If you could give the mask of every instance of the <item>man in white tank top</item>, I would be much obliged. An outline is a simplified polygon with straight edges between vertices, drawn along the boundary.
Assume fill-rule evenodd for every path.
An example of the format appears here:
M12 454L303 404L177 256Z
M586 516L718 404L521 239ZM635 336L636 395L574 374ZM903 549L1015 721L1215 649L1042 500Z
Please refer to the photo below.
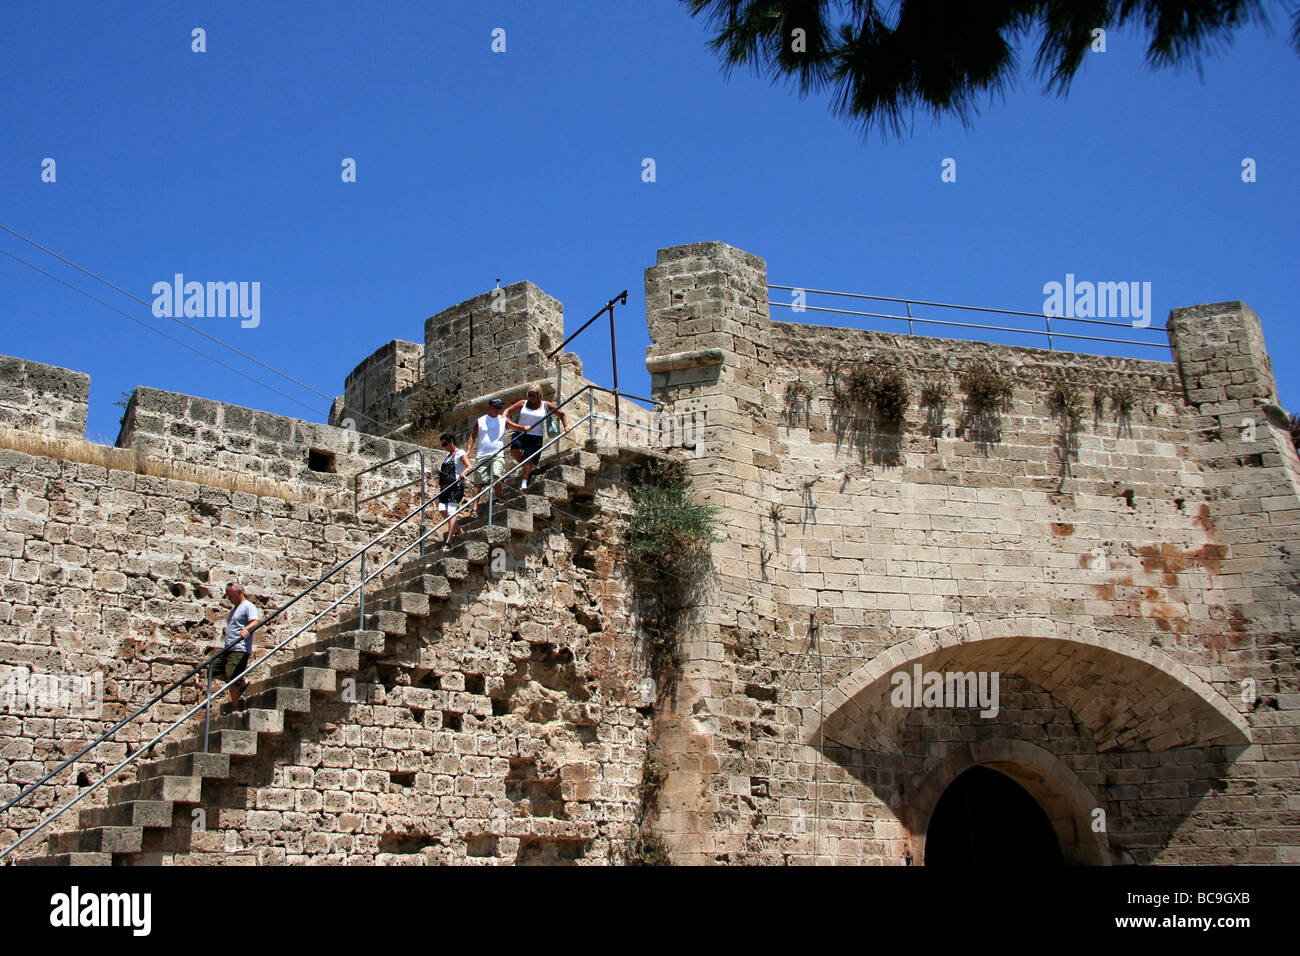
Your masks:
M520 428L500 413L504 404L498 396L488 401L487 412L475 422L467 448L475 448L475 466L469 477L469 482L474 485L476 493L496 478L503 476L506 470L506 456L503 450L507 444L509 432ZM477 501L470 509L470 517L477 515Z

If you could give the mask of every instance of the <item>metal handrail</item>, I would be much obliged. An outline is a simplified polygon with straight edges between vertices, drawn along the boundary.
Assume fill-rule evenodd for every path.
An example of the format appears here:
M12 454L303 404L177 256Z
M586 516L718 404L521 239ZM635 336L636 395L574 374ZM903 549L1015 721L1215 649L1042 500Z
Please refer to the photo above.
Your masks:
M555 348L545 356L548 362L558 355L565 346L583 332L602 315L608 312L610 320L610 343L615 413L618 417L620 410L620 398L614 312L615 303L627 304L629 292L625 289L609 301L577 330L566 338ZM563 378L563 363L557 363L557 397L561 397Z
M361 470L354 475L354 514L361 503L370 501L382 496L418 483L424 488L423 477L425 470L425 450L421 448L416 448L390 458ZM418 455L421 462L421 477L367 496L363 498L359 498L359 484L361 476L413 455Z
M427 498L425 481L427 466L424 448L416 448L390 458L361 470L354 475L354 514L358 513L360 504L409 487L418 483L420 487L420 500L423 501ZM368 496L364 499L359 497L359 488L361 476L412 456L419 455L419 477ZM424 532L424 516L422 512L420 520L420 534Z
M412 542L369 575L364 572L365 556L369 549L382 541L417 514L423 519L423 511L436 501L436 496L425 500L415 509L389 527L258 623L256 630L263 628L308 594L354 561L360 559L363 569L359 583L331 603L216 691L209 690L208 694L174 722L125 758L98 780L81 790L76 796L47 816L30 831L0 853L2 860L46 827L65 812L153 747L202 708L209 714L212 700L264 663L326 615L359 593L364 615L364 585L386 571L418 545L423 550L425 540L456 517L451 515L424 531ZM72 757L21 792L2 807L0 812L7 810L35 791L53 776L107 740L121 728L153 707L179 686L212 663L225 650L224 646L161 693L88 744ZM535 458L585 421L594 434L594 391L611 391L595 385L585 385L538 422L543 422L584 392L588 393L589 412L586 416L546 443L524 462ZM488 494L490 510L494 488L524 465L522 460L514 468L491 481L465 504L476 502ZM508 450L503 448L493 455ZM358 623L364 625L364 616Z
M1052 328L1051 320L1121 328L1138 328L1129 323L1109 321L1101 319L1046 315L1042 313L990 308L946 303L769 284L767 288L904 304L907 314L902 316L892 314L832 308L823 306L800 305L800 310L886 319L908 323L908 334L914 334L913 323L1043 336L1047 338L1049 351L1053 348L1053 340L1057 338L1110 343L1164 349L1170 349L1169 343L1147 342L1136 339L1125 339L1067 333ZM920 317L912 313L912 305L980 312L993 314L1030 317L1045 321L1045 330L1018 328ZM769 300L768 305L794 309L796 304ZM1143 326L1139 328L1155 332L1168 332L1164 326Z

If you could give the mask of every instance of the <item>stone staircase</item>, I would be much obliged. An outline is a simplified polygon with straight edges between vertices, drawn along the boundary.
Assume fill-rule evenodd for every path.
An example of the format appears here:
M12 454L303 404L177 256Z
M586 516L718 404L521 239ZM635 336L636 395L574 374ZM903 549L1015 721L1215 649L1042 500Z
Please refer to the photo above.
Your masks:
M470 565L487 565L494 547L507 546L512 536L532 533L535 519L550 516L552 502L566 502L586 488L590 476L601 469L605 448L600 451L568 450L543 460L523 494L513 478L496 503L493 527L486 524L486 499L481 503L479 515L446 551L435 541L426 556L412 556L389 571L381 586L367 589L365 621L359 620L355 600L342 609L336 622L316 629L311 642L295 650L281 651L293 656L258 669L243 696L243 711L218 715L215 697L208 752L204 752L203 720L187 735L157 745L160 755L138 759L136 781L108 786L107 805L80 810L77 828L50 834L46 854L18 860L19 865L145 865L162 863L164 856L190 849L194 808L220 806L214 794L239 776L241 762L257 755L264 736L284 734L289 715L310 713L316 696L337 693L342 677L355 676L365 663L385 655L392 641L406 637L409 619L437 615L458 586L470 576Z

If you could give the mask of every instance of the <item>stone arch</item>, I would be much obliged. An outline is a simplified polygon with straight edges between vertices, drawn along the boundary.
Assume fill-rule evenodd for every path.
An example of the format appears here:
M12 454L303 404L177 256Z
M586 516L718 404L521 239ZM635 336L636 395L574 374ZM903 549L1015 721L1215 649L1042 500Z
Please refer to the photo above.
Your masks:
M822 738L873 750L893 751L898 749L900 727L909 709L889 706L892 674L920 663L924 670L998 670L1019 674L1033 680L1070 708L1094 738L1100 751L1122 748L1161 750L1177 746L1201 746L1213 743L1245 746L1250 743L1249 724L1205 679L1159 650L1112 634L1039 616L970 622L944 628L892 647L852 672L824 695L821 708L806 710L802 727L803 742L815 746Z
M924 864L926 836L931 818L940 798L957 777L973 767L982 766L1001 772L1023 787L1045 812L1055 832L1067 865L1111 865L1112 855L1106 833L1092 830L1093 810L1102 803L1068 765L1049 751L1026 741L1010 739L988 739L953 748L929 773L922 784L907 800L901 814L911 833L911 848L917 861Z

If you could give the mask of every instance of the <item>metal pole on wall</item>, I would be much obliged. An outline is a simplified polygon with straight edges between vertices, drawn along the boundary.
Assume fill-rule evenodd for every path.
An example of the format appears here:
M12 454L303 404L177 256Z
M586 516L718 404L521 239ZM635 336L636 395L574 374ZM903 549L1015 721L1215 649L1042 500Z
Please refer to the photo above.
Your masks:
M426 501L426 484L425 480L426 462L424 450L420 450L419 454L420 468L420 519L419 523L420 545L420 556L424 556L426 552L425 547L425 520L426 510L424 506Z
M210 715L211 704L212 682L212 663L210 660L207 667L207 674L204 725L204 753L209 753L209 747Z
M621 295L610 301L608 305L610 323L612 368L613 374L613 386L615 406L615 444L619 442L619 431L621 421L617 358L615 336L615 324L614 305L617 300L626 305L627 299L627 292L625 289Z
M614 305L611 300L609 308L611 343L611 350L613 377L613 385L615 409L615 442L617 445L619 438L620 406L618 374L615 335Z
M358 630L365 630L365 591L366 569L366 553L363 549L361 553L361 560L360 564L361 572L360 594L359 601L359 621Z

